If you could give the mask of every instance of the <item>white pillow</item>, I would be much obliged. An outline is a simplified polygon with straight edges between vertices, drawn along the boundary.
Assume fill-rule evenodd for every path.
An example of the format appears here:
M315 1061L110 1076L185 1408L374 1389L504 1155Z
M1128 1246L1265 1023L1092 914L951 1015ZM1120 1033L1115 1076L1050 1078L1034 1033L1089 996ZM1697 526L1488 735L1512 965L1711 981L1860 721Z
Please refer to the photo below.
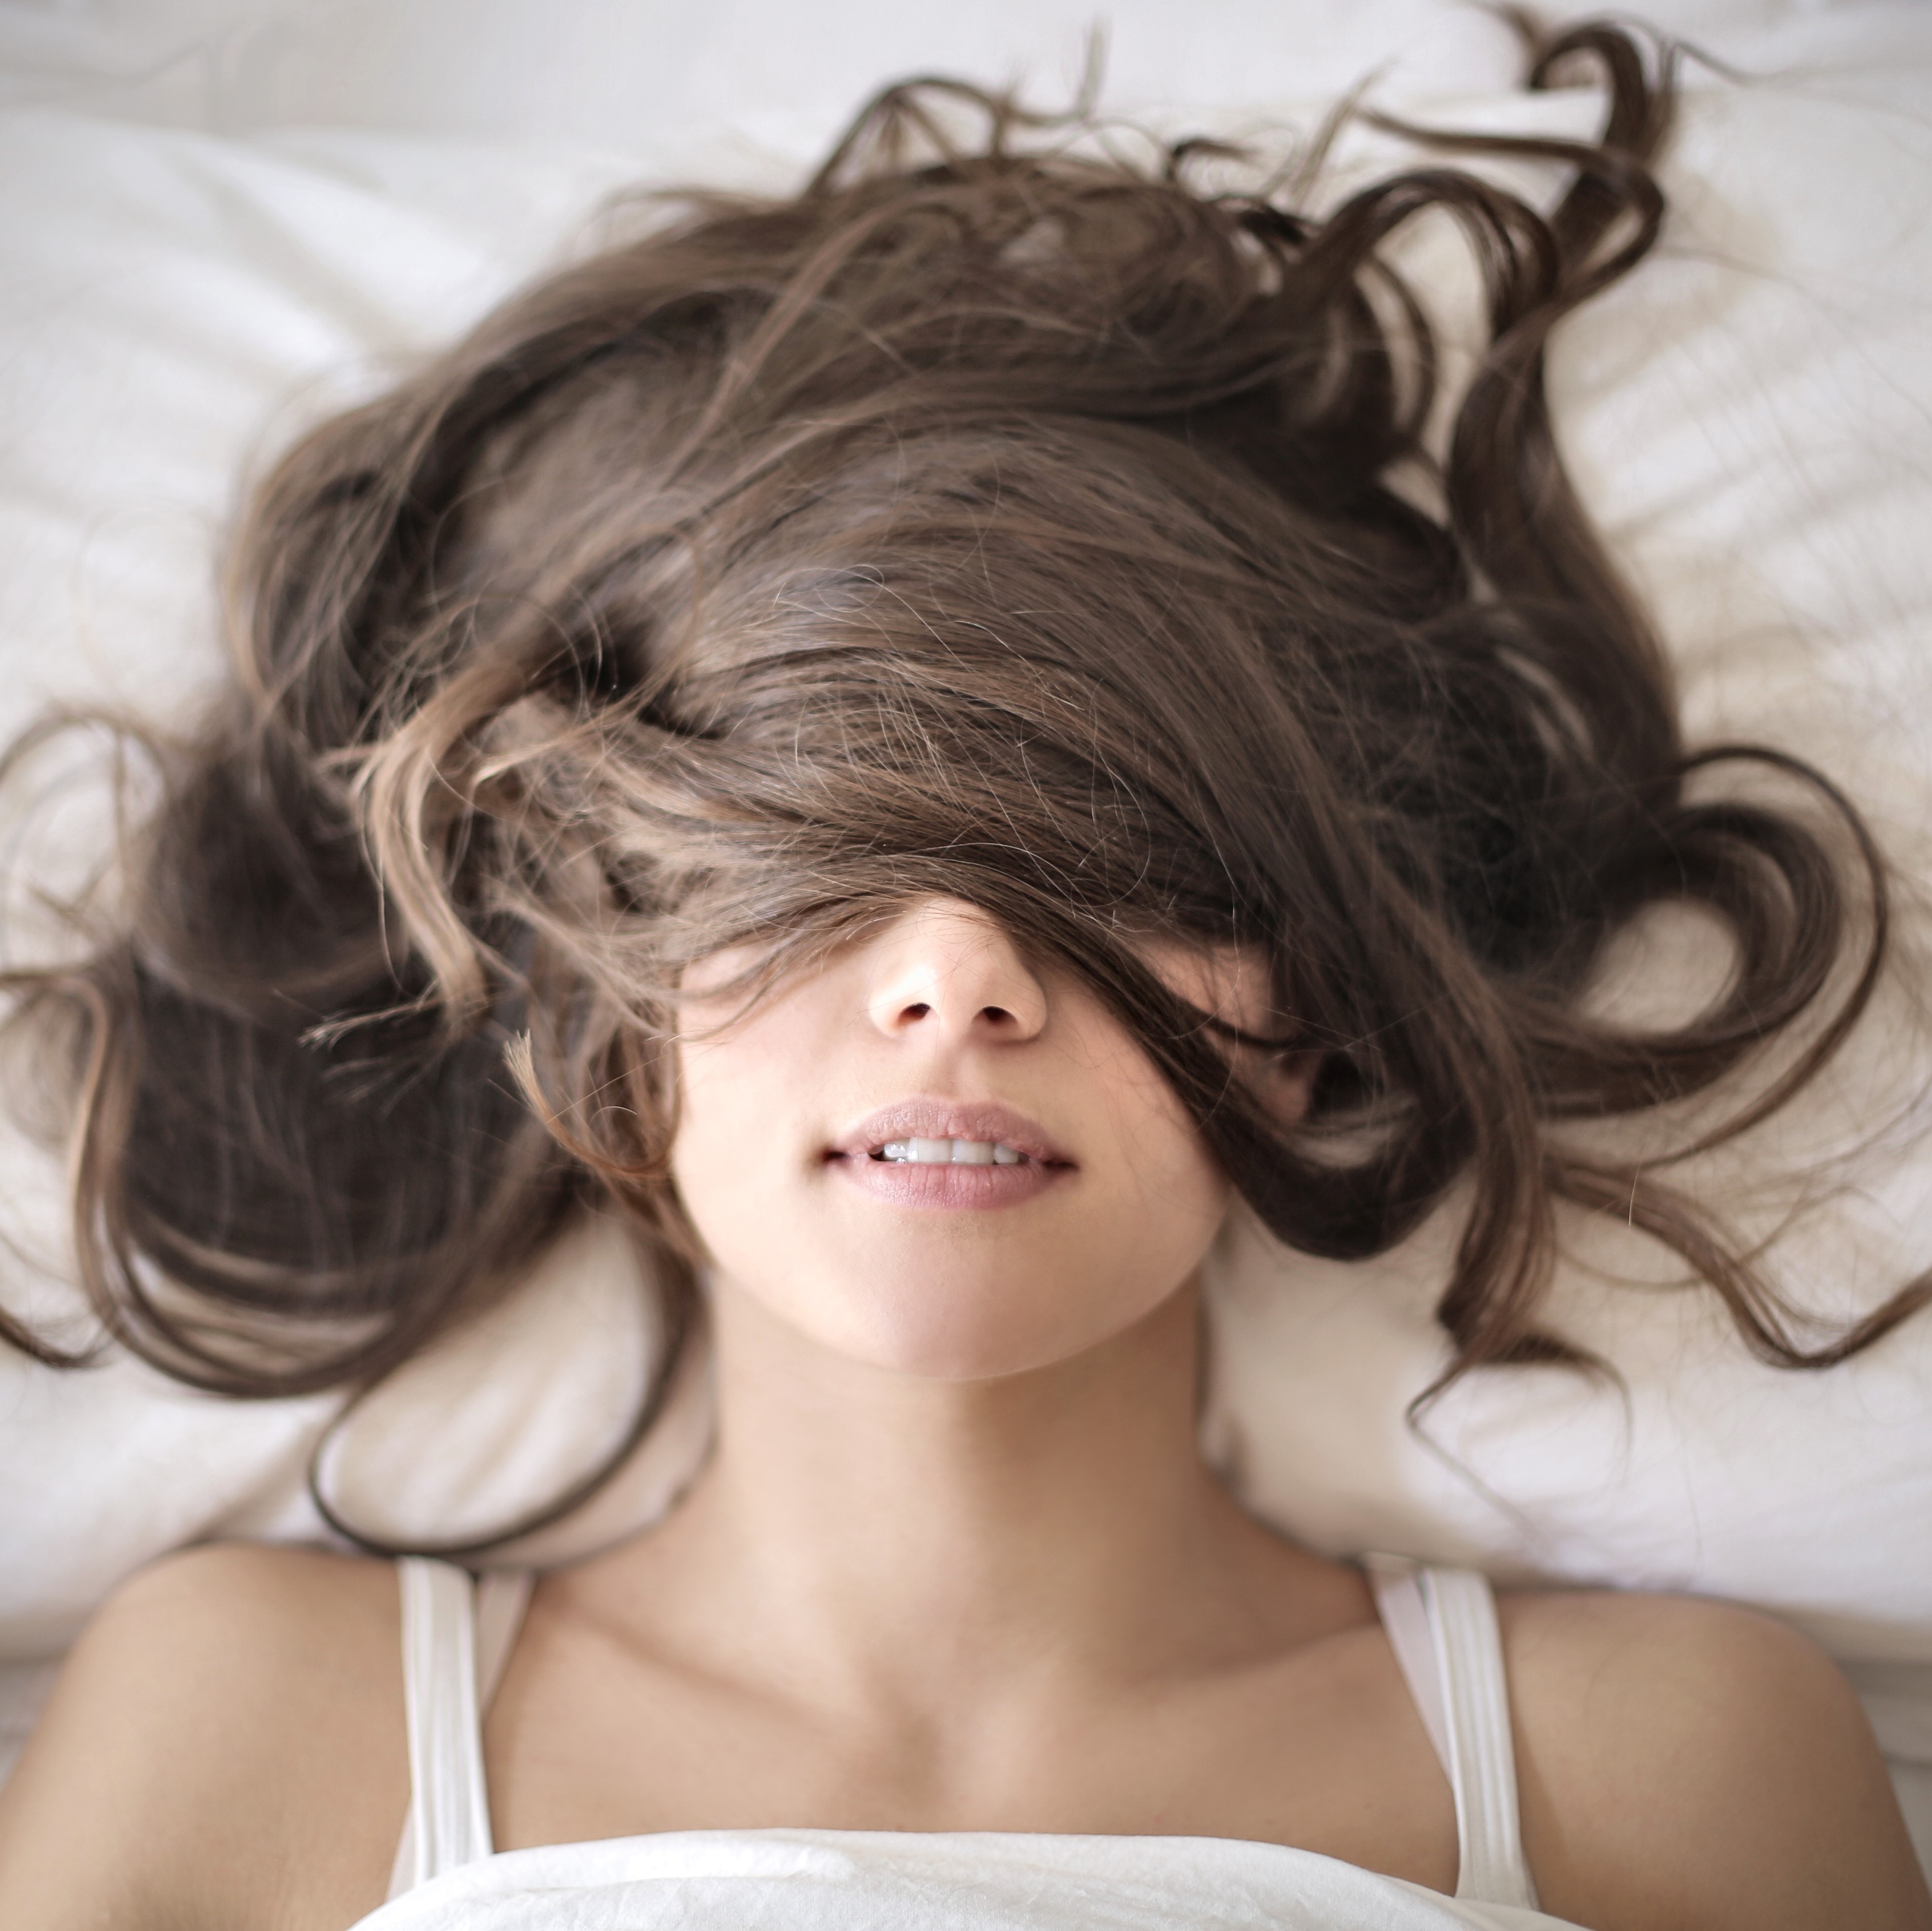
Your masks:
M9 733L50 697L111 697L150 713L186 705L218 673L208 586L242 471L302 421L374 385L398 358L445 338L560 249L604 195L646 172L756 180L781 181L822 133L823 102L764 119L765 143L717 133L650 149L590 150L543 126L525 144L352 127L234 137L142 123L138 74L112 101L128 119L44 109L0 120L0 334L11 421L0 451L0 730ZM1752 19L1772 43L1850 62L1823 79L1695 91L1667 174L1678 208L1666 253L1567 331L1552 371L1562 428L1581 481L1657 608L1678 658L1694 735L1756 734L1807 753L1848 781L1918 880L1930 879L1932 670L1917 646L1932 616L1932 486L1922 454L1932 371L1922 352L1932 290L1932 133L1904 106L1932 77L1932 18L1907 7L1856 8L1803 25L1769 7ZM1395 1548L1479 1561L1502 1575L1692 1588L1761 1602L1876 1670L1932 1656L1932 1319L1826 1376L1780 1375L1748 1357L1706 1292L1611 1285L1603 1273L1657 1273L1656 1257L1603 1224L1574 1223L1551 1318L1621 1370L1627 1394L1552 1371L1491 1372L1460 1384L1412 1429L1403 1411L1443 1359L1427 1311L1442 1273L1446 1216L1383 1261L1343 1269L1282 1255L1238 1217L1216 1256L1211 1447L1257 1511L1324 1549ZM302 1479L333 1404L212 1402L124 1360L71 1377L0 1356L0 1663L14 1670L13 1723L94 1601L140 1560L206 1535L323 1536ZM607 1225L551 1255L525 1302L400 1375L350 1421L323 1470L335 1504L373 1531L429 1534L509 1518L607 1447L634 1395L646 1334L626 1248ZM1829 1306L1865 1301L1932 1258L1932 1159L1903 1126L1846 1195L1815 1207L1774 1250L1782 1276ZM1898 998L1817 1105L1705 1174L1706 1189L1755 1228L1784 1213L1786 1183L1873 1119L1906 1117L1928 1064ZM695 1374L646 1453L590 1515L537 1552L609 1536L664 1506L703 1446L705 1389ZM10 1306L60 1309L59 1174L14 1145L0 1162L0 1215L44 1263L8 1274ZM1583 126L1589 102L1504 99L1493 22L1481 22L1457 77L1498 90L1434 104L1444 121ZM1868 1678L1892 1693L1888 1748L1932 1764L1932 1737L1900 1678ZM1668 1000L1685 971L1664 921L1625 996ZM322 58L314 96L261 97L370 121L384 116ZM488 90L473 64L428 125L472 130ZM84 849L94 837L82 797L42 839ZM324 56L364 7L308 20ZM211 82L202 117L231 124L246 100ZM291 13L248 59L307 46ZM650 131L701 121L690 97Z

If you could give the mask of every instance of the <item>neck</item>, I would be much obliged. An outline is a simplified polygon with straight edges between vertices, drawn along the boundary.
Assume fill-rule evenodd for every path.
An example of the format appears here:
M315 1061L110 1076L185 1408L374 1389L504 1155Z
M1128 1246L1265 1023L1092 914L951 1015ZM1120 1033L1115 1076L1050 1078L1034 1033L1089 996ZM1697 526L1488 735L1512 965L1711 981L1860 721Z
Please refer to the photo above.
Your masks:
M916 1704L941 1681L950 1702L978 1684L1012 1685L1016 1672L1115 1682L1225 1657L1279 1637L1297 1573L1329 1568L1282 1545L1240 1513L1202 1461L1197 1445L1198 1297L1191 1283L1131 1329L1076 1358L1022 1374L961 1383L876 1369L820 1348L725 1283L715 1291L720 1427L716 1455L688 1499L665 1527L639 1545L633 1585L681 1651L760 1656L775 1674L845 1699Z

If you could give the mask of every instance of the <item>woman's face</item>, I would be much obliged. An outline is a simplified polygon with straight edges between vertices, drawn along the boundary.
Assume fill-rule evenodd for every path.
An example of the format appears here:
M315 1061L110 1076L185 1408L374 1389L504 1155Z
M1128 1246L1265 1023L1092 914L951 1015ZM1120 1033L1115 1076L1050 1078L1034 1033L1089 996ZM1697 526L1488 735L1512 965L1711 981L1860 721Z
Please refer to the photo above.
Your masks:
M704 996L748 962L742 954L720 955L690 973L674 1178L720 1279L821 1345L874 1366L926 1376L968 1380L1039 1368L1099 1345L1143 1317L1192 1275L1228 1207L1230 1189L1180 1102L1127 1032L1072 973L1028 963L999 923L965 902L934 898L780 986L747 1016L734 1018L735 999ZM1236 1022L1265 1023L1265 975L1257 961L1160 944L1143 955L1181 995ZM1289 1116L1305 1101L1305 1081L1276 1075L1277 1104Z

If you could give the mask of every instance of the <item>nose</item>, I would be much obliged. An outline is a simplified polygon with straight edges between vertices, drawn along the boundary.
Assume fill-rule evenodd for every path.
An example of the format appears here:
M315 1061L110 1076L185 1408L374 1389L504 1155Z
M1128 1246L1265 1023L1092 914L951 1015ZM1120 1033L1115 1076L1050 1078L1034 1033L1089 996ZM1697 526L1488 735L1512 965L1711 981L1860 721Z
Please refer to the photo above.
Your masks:
M964 901L935 898L909 910L877 943L866 1009L872 1024L890 1038L920 1036L948 1044L1019 1042L1036 1037L1046 1024L1048 1005L1045 988L999 922Z

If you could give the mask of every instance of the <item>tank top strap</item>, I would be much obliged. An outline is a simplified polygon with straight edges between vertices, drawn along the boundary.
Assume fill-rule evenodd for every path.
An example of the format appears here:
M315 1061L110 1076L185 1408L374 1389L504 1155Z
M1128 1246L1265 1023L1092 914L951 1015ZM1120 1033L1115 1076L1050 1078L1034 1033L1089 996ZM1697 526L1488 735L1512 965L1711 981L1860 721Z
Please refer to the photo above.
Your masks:
M411 1784L410 1807L392 1873L391 1897L442 1873L492 1855L493 1846L482 1743L482 1716L499 1681L526 1605L532 1579L527 1572L490 1573L476 1585L466 1572L446 1562L405 1557L398 1564L401 1614L404 1697Z
M1500 1632L1491 1585L1478 1572L1377 1562L1370 1564L1377 1604L1393 1649L1451 1785L1457 1822L1460 1864L1456 1898L1537 1909L1537 1898L1522 1846L1514 1749Z

